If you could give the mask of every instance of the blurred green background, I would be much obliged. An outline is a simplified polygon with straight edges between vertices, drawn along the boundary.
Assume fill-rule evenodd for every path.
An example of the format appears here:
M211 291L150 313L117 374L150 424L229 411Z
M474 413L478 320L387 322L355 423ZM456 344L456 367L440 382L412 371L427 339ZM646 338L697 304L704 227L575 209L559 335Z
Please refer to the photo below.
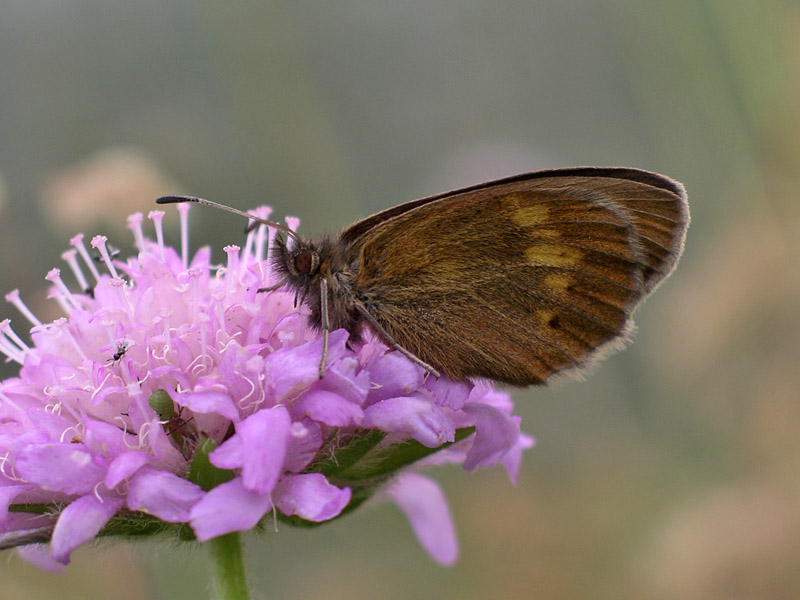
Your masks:
M800 3L793 1L606 0L513 2L187 2L144 0L137 2L1 0L0 5L0 270L0 291L18 288L39 316L58 316L45 297L44 277L76 232L108 234L113 245L130 249L124 218L129 212L151 210L154 196L177 192L200 195L241 208L270 203L278 215L300 215L305 233L339 229L360 217L404 201L516 172L569 165L625 165L660 171L685 183L694 216L684 259L676 273L638 314L635 345L604 362L586 381L514 393L525 431L537 437L515 489L499 469L468 474L454 467L436 472L450 500L461 539L461 559L454 568L437 568L418 545L403 517L390 505L378 505L313 532L290 530L247 541L255 598L571 598L614 599L800 598L800 204ZM64 576L39 572L6 552L0 571L0 597L22 600L205 598L208 567L204 550L175 545L102 545L78 551ZM200 208L192 212L191 242L214 248L242 241L241 220ZM25 323L12 306L3 306L19 332Z

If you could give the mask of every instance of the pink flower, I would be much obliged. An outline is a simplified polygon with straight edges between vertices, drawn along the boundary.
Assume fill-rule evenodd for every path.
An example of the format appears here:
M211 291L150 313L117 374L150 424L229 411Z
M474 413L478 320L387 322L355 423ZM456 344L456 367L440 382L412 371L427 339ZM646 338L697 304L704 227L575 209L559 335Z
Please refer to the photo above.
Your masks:
M281 522L310 524L331 520L377 495L393 499L408 517L423 546L438 563L451 564L457 556L456 537L447 505L437 484L413 471L432 463L459 462L468 470L501 463L515 479L522 451L533 443L520 430L509 397L487 385L431 379L417 366L371 337L351 347L345 330L331 332L325 378L318 378L322 336L308 326L305 306L295 307L292 293L256 291L275 282L265 259L270 235L263 227L249 234L244 251L228 245L224 266L212 266L208 247L188 257L188 205L179 205L182 229L182 252L163 244L162 212L151 212L157 241L146 240L140 213L128 219L140 253L124 262L112 261L101 235L90 242L105 263L101 274L79 235L64 256L80 292L72 291L55 268L46 277L52 284L51 294L67 315L51 323L42 323L28 310L15 290L6 297L31 322L30 344L16 334L7 320L0 323L0 352L21 365L19 376L0 382L0 547L48 543L44 546L24 546L23 555L40 566L67 564L71 551L96 537L187 524L200 542L234 531L249 530L275 513Z

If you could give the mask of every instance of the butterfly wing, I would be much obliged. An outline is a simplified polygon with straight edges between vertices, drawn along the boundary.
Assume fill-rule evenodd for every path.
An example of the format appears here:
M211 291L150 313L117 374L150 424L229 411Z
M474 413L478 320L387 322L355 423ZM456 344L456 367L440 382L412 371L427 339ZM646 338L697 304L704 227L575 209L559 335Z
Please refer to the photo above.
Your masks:
M622 343L632 327L631 315L636 306L671 272L681 251L689 218L685 193L681 185L663 176L638 170L583 168L532 173L413 202L372 216L343 232L342 239L349 244L349 262L355 266L354 291L372 315L400 345L452 378L485 377L518 385L544 383L551 375L584 366L601 353Z

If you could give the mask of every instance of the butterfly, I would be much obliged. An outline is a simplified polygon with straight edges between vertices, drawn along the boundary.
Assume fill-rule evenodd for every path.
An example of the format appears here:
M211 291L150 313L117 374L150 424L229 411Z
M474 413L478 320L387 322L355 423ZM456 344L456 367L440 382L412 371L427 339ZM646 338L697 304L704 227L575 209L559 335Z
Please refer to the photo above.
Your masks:
M543 384L558 374L577 372L623 344L632 332L634 310L673 271L682 252L690 219L686 193L681 184L661 174L630 168L577 167L527 173L405 203L356 222L339 234L305 240L288 227L193 196L166 196L157 203L194 202L222 208L278 229L271 258L279 277L278 284L264 289L290 288L310 310L309 323L323 333L320 377L324 376L329 331L344 328L354 343L360 339L365 327L433 375L455 379L484 378L517 386Z

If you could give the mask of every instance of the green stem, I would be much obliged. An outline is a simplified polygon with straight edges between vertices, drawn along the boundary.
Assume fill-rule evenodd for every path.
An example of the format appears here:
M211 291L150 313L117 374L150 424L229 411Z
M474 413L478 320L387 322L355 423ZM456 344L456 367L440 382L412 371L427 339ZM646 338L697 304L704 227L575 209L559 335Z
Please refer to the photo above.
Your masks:
M247 587L240 534L236 533L232 533L209 540L207 544L213 565L214 584L217 600L248 600L250 596Z

